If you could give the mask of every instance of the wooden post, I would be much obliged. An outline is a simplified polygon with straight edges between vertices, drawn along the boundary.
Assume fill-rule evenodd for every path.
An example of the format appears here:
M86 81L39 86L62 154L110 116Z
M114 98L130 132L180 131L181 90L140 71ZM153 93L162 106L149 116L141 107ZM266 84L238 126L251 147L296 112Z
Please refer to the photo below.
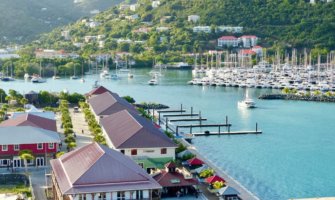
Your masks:
M168 119L167 117L165 122L166 126L166 131L168 131Z
M179 136L178 132L179 126L177 124L176 129L176 136Z
M191 107L191 114L193 114L193 107Z
M199 111L199 116L201 120L201 111ZM200 119L199 124L202 125L202 120L201 121Z
M160 114L162 113L158 112L159 117L158 115L158 122L160 126L161 124L161 116L160 118L161 115Z
M181 108L180 109L182 115L183 105L183 104L181 104Z
M218 132L220 136L220 127L222 126L218 126L218 129L219 131Z
M192 135L192 124L190 127L190 132Z
M256 134L258 131L258 123L256 121Z
M226 126L228 127L228 133L230 133L230 126Z
M226 116L226 124L228 124L228 116Z

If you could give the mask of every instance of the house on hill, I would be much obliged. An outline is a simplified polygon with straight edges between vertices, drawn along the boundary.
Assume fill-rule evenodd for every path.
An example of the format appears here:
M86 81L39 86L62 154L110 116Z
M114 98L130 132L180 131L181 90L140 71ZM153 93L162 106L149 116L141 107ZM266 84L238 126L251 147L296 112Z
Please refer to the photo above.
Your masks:
M219 38L218 41L218 46L221 47L238 47L239 43L238 37L237 39L235 36L223 36Z
M65 154L59 158L50 161L52 170L52 187L54 200L113 200L144 199L160 199L160 194L161 186L138 165L129 158L118 152L102 145L96 143L92 143L76 150Z

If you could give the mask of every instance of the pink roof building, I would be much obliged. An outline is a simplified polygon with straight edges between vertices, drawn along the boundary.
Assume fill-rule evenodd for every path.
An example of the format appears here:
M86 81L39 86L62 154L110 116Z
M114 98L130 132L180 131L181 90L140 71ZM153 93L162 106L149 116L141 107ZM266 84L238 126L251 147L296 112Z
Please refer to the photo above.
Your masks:
M218 46L221 47L237 47L239 43L238 37L237 39L235 36L223 36L219 38L218 41Z
M137 164L129 158L118 152L96 143L92 143L69 153L65 154L59 158L51 161L50 162L52 170L52 180L53 196L55 200L86 199L104 199L108 200L115 199L150 199L159 198L159 191L162 187Z
M239 38L239 39L242 43L244 48L249 48L257 45L258 39L258 37L254 35L244 35Z

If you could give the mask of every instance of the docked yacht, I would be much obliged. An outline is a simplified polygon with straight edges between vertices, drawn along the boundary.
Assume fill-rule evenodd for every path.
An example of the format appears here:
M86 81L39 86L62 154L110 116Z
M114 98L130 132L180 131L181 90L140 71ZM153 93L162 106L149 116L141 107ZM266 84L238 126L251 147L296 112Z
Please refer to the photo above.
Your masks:
M151 78L148 82L149 85L157 85L158 83L157 76L153 76L152 79Z
M38 75L33 75L32 79L31 80L32 83L44 83L47 81Z

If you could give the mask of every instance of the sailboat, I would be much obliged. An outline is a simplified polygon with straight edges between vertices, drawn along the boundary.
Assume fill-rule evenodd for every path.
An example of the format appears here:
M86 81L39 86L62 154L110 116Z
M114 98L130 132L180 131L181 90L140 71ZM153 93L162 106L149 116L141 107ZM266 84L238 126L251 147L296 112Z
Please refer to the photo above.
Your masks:
M151 78L148 82L149 85L155 86L153 85L158 85L158 80L157 75L153 75L152 80Z
M76 67L74 64L74 75L70 77L70 79L75 80L79 79L78 75L77 77L76 74Z
M58 77L57 74L57 70L55 65L54 70L54 74L52 78L55 80L56 79L60 79L59 75Z
M82 63L82 79L81 77L80 82L84 83L85 82L84 75L84 65Z
M6 82L11 81L12 81L16 80L12 77L13 69L11 64L11 76L8 76L8 72L9 70L7 65L7 76L1 78L2 81Z
M238 107L243 108L254 108L256 107L256 103L254 102L252 98L250 98L248 94L248 90L246 90L246 95L244 100L240 101L238 101Z
M33 74L31 81L33 83L44 83L47 81L41 77L42 69L41 60L40 62L40 71L39 75L37 74Z
M126 62L126 66L127 68L129 64L129 68L128 77L130 79L134 78L134 75L131 71L131 63L130 65L128 59Z

